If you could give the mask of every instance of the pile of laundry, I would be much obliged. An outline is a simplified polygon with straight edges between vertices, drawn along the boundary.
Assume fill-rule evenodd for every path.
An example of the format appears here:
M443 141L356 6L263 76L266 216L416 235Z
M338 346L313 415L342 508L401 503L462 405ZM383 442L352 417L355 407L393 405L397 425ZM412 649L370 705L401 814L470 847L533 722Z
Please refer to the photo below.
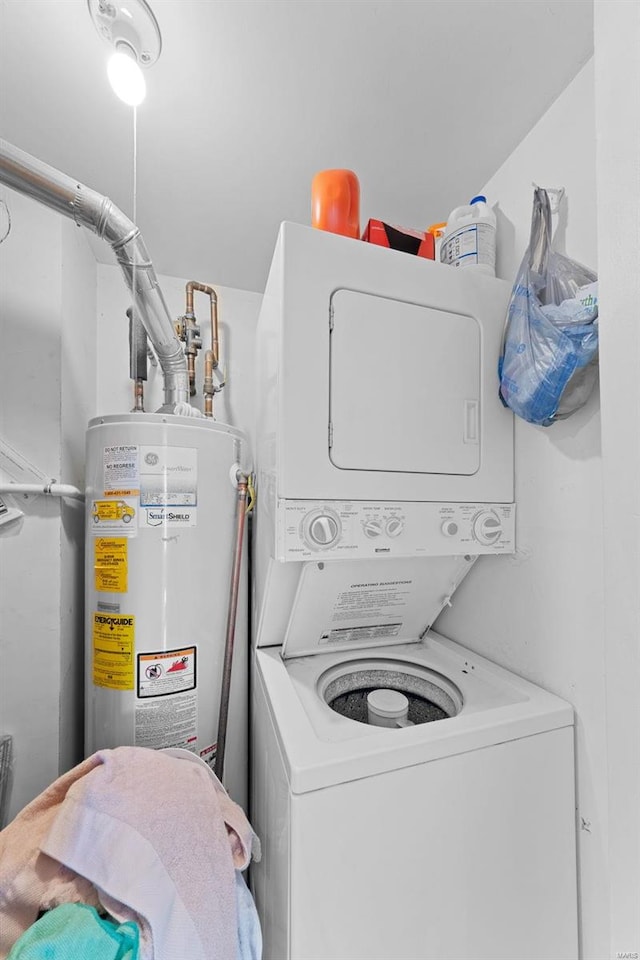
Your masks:
M242 874L253 856L259 859L259 843L242 809L232 801L209 767L195 755L183 750L156 751L137 747L121 747L96 753L57 780L28 806L0 833L0 960L233 960L259 960L262 949L260 927L253 899Z

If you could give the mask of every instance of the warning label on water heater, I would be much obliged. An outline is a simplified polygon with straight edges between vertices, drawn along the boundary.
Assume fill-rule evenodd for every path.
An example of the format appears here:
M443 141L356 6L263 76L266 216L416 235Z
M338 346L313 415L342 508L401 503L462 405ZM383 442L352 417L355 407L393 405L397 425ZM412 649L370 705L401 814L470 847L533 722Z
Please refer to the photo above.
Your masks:
M193 690L196 686L196 661L197 651L195 646L165 651L140 653L137 657L138 665L138 681L137 694L139 698L156 698Z
M157 749L176 747L197 751L197 673L196 669L197 649L194 645L175 649L141 653L137 657L137 695L135 713L135 745Z

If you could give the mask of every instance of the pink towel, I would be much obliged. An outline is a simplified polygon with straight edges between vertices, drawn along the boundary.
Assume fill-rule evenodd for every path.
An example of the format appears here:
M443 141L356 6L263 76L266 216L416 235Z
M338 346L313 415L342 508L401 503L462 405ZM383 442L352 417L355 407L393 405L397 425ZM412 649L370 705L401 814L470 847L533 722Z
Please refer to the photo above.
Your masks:
M234 960L237 948L237 917L234 869L248 865L254 834L242 810L234 804L206 766L145 748L122 747L97 753L100 764L70 788L41 850L92 882L99 890L101 903L118 920L134 919L142 926L142 956L165 960Z
M119 920L133 920L141 926L141 960L229 960L236 957L237 940L235 882L234 870L246 867L258 842L241 808L233 803L208 767L190 754L175 755L134 747L100 751L59 779L19 814L0 835L0 958L5 958L16 939L35 921L38 911L65 902L83 902L104 908Z
M94 768L101 761L94 755L58 779L26 807L17 816L0 834L0 959L5 959L14 943L37 918L38 912L68 902L82 902L97 907L99 903L97 892L90 882L41 852L40 843L49 830L58 813L70 786Z

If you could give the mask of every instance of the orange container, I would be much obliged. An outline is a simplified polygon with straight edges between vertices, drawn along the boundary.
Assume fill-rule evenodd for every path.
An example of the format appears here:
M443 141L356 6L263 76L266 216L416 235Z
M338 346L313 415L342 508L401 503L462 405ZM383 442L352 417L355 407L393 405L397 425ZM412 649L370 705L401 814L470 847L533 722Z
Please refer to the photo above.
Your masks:
M312 183L312 227L354 238L359 238L359 209L360 191L358 178L354 172L346 169L320 171L314 177Z

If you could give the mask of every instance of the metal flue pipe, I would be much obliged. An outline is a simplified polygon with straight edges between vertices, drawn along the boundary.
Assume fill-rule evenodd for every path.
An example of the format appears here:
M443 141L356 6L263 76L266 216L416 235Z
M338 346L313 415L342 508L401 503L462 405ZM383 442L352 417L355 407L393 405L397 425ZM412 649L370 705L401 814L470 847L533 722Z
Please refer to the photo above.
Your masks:
M189 400L189 387L186 362L152 264L137 226L107 198L5 141L0 139L0 182L60 213L95 233L110 244L123 271L127 283L133 295L137 310L158 357L164 376L164 409L172 412L176 403Z

